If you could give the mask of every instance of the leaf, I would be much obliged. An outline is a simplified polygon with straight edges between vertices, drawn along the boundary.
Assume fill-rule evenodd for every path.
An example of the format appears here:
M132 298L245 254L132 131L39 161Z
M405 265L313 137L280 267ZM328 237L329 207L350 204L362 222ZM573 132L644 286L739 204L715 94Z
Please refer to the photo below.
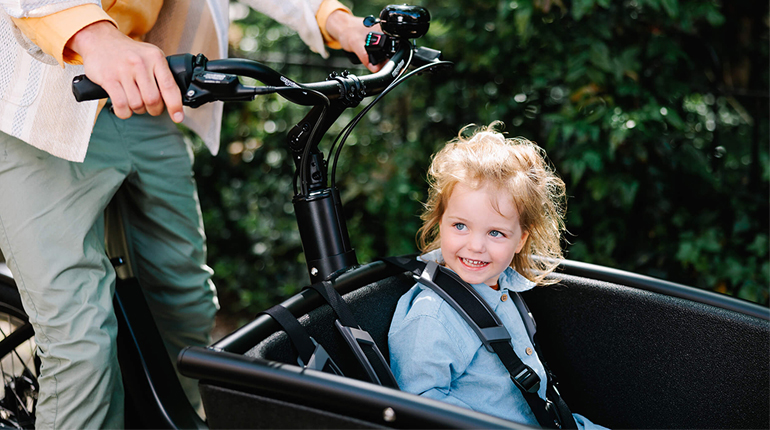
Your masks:
M678 113L675 109L668 109L665 117L667 122L677 130L683 130L685 127L684 121L681 118Z
M573 0L572 5L572 16L575 21L580 21L593 7L595 3L595 0Z
M635 180L632 180L628 182L619 182L620 191L620 195L622 204L627 208L631 208L635 200L637 192L639 188L639 182Z
M521 39L521 43L524 43L528 41L530 34L530 23L533 11L531 4L521 2L519 6L516 11L514 20L517 33Z
M598 41L591 45L590 52L590 59L591 63L600 69L606 72L613 72L613 65L612 61L610 57L610 51L607 45L600 41Z
M760 257L765 257L768 252L768 235L761 234L756 236L754 240L747 248L751 252Z
M682 263L685 267L689 264L697 260L699 254L696 248L694 247L692 242L683 242L685 241L679 243L679 248L676 254L676 259Z
M721 13L715 8L710 8L706 15L707 21L714 27L718 27L724 24L726 20L725 16Z
M574 125L569 123L567 123L562 126L563 138L565 142L570 140L570 139L574 133L575 129Z
M657 11L661 10L660 9L660 1L662 0L638 0L638 4L641 6L648 6L654 10Z
M633 80L638 81L639 71L641 67L641 64L638 59L640 48L635 46L624 49L621 54L613 59L614 67L615 65L615 76L617 81L621 80L622 76L630 76Z
M679 7L678 0L661 0L661 3L668 16L672 18L677 18L679 13Z
M600 201L604 199L607 194L609 190L609 183L608 178L596 176L591 178L588 183L589 190L594 201Z
M603 165L602 161L601 156L598 152L591 150L584 152L582 158L585 163L592 171L597 172L601 172Z
M624 127L619 127L613 129L610 133L610 158L613 159L616 151L619 146L624 143L626 136L628 133L628 129Z

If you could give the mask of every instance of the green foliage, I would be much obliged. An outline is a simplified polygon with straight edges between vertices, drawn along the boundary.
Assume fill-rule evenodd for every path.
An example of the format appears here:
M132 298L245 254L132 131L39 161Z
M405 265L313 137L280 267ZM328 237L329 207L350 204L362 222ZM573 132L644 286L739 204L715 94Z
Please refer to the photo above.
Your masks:
M572 0L514 0L491 2L460 0L427 0L422 4L432 12L431 30L419 43L441 50L456 67L440 74L415 77L386 97L355 130L342 154L337 174L352 240L362 263L378 256L415 252L414 239L426 190L424 178L430 155L465 125L505 121L511 136L524 136L542 145L569 188L567 258L611 266L725 293L767 305L770 280L768 184L770 180L768 153L768 8L766 2L725 3L696 0ZM216 158L198 150L196 167L216 282L229 310L259 311L294 292L308 280L291 206L293 168L284 147L285 133L306 111L275 97L263 97L250 104L227 104L221 152ZM255 58L299 81L319 80L336 67L321 61L290 31L252 12L233 25L233 55ZM355 2L354 9L359 15L376 14L385 3ZM358 74L366 71L342 65ZM327 135L330 142L339 126Z

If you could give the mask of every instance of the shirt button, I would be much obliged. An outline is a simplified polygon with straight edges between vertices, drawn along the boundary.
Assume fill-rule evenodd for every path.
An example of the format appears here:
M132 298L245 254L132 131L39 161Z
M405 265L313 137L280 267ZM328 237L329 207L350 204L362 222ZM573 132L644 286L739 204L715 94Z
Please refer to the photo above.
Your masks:
M532 348L528 347L527 347L525 351L527 355L532 355L533 353L533 352Z
M501 299L501 301L505 302L508 298L508 295L506 294L502 294Z

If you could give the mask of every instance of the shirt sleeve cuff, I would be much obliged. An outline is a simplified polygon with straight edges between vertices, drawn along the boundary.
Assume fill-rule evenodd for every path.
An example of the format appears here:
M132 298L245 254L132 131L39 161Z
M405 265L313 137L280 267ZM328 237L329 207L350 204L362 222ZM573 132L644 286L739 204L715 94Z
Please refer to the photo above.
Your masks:
M82 57L66 47L67 42L79 31L89 25L101 21L108 21L117 27L116 22L102 9L98 6L93 4L86 4L67 9L53 14L38 18L13 18L14 22L25 35L45 52L55 58L58 63L64 68L64 63L75 64L82 64Z
M338 10L341 10L347 13L352 14L351 10L337 0L324 0L321 4L316 14L316 19L324 41L327 46L332 49L341 49L340 43L329 34L326 29L326 22L329 16L332 13Z

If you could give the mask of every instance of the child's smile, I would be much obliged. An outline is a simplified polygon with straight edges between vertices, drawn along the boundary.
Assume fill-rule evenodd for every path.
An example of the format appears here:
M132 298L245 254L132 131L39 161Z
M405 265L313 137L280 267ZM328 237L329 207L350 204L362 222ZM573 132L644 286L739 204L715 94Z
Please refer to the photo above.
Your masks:
M474 268L478 268L483 267L489 264L489 262L474 260L462 258L460 260L466 265Z
M458 183L453 189L440 223L440 233L442 254L447 266L468 283L493 285L497 283L499 276L511 263L515 254L521 250L529 234L521 229L518 213L511 199L499 198L500 192L493 186L485 185L477 189Z

